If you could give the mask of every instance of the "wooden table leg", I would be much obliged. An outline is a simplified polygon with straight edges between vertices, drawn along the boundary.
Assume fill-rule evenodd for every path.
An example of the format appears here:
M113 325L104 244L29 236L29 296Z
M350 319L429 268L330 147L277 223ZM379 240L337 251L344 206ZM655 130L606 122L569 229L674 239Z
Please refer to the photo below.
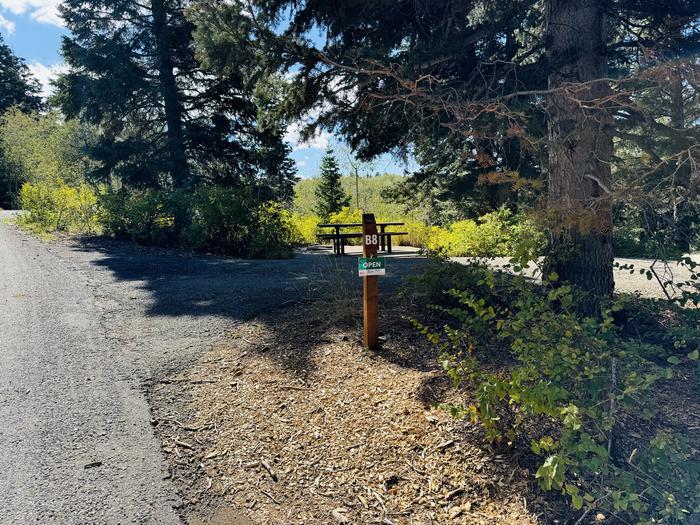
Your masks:
M381 235L380 236L380 250L384 251L386 248L386 241L385 236ZM380 225L380 233L385 233L386 226L384 225Z
M387 244L387 251L388 253L392 253L392 245L391 236L387 236L386 238Z

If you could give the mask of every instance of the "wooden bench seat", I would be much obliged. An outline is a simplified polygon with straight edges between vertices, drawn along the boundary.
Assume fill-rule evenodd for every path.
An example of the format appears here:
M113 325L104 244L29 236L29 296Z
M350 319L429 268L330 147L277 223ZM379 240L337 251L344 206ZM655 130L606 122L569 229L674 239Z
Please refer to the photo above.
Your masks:
M348 232L350 233L328 234L317 234L317 238L325 240L332 239L335 253L343 255L345 254L346 239L362 238L362 232ZM408 235L408 232L383 232L377 234L381 241L382 250L386 246L387 253L392 253L392 236L404 235Z

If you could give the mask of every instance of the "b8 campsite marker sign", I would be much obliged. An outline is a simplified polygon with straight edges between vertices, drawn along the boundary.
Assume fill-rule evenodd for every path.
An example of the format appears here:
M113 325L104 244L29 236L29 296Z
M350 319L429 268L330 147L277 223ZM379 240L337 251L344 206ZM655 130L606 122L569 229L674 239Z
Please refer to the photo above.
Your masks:
M359 275L363 278L363 304L364 338L365 347L371 350L376 350L379 344L378 313L379 305L377 275L385 275L384 258L378 258L379 240L375 218L373 214L363 214L362 220L363 228L363 255L358 264Z
M384 257L378 257L374 258L360 258L358 262L358 271L360 277L369 276L382 276L386 275L385 261Z

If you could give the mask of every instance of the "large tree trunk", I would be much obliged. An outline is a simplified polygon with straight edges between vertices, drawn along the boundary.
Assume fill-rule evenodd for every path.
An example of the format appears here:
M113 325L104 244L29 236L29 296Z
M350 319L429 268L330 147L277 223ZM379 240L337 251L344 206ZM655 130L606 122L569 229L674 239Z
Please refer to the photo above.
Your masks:
M549 136L549 171L548 214L551 230L551 244L546 263L547 270L558 272L560 282L567 281L577 286L579 297L578 304L581 312L588 315L599 315L601 302L610 297L614 287L613 277L611 171L610 165L613 149L610 114L606 111L604 99L610 95L610 86L603 80L607 75L606 44L606 26L600 0L547 0L547 49L550 66L549 87L553 91L548 100Z
M684 254L690 251L693 221L691 216L692 212L689 205L688 195L690 182L688 168L683 166L684 160L678 159L677 164L677 174L681 181L679 185L685 189L679 197L674 183L671 189L674 193L673 198L673 231L675 247ZM678 66L671 66L669 78L669 88L671 105L670 120L671 127L677 130L685 129L685 108L683 96L683 76ZM673 40L681 40L680 23L673 31ZM671 57L676 58L673 49Z
M167 35L167 15L164 0L151 0L151 4L153 19L153 31L156 47L160 85L160 89L163 99L167 130L167 141L170 160L170 173L175 187L183 187L189 183L190 173L188 166L183 133L182 118L183 112L174 73L174 67L171 57Z

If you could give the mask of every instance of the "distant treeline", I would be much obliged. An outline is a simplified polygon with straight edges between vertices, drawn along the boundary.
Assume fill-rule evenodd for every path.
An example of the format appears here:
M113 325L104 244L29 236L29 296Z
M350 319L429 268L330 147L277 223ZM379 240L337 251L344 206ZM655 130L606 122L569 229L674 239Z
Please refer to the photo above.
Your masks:
M408 210L404 204L398 203L388 198L387 191L391 190L406 177L395 174L385 174L381 175L355 177L353 176L342 176L341 185L345 194L350 197L350 207L361 209L386 218L401 218L409 217L416 220L425 220L427 212L422 206L418 206L413 209ZM320 178L313 178L300 180L295 186L294 211L300 215L307 216L315 214L316 202L315 192L320 182Z

